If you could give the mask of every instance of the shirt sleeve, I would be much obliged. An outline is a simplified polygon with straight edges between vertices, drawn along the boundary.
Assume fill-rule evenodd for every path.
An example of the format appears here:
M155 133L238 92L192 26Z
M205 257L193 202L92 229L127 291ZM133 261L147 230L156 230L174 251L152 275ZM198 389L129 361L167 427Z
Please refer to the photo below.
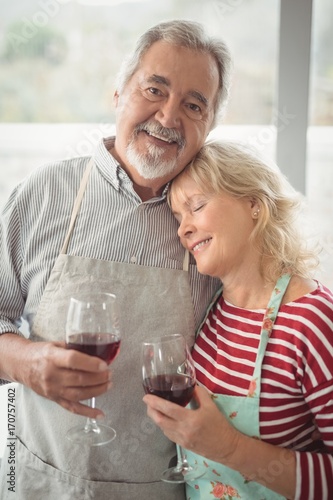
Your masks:
M296 491L295 500L329 500L332 498L333 484L333 457L329 454L325 454L306 452L296 452Z
M311 452L296 451L296 491L295 500L332 500L333 484L333 305L331 297L323 297L321 310L316 319L312 318L312 326L307 333L307 348L303 350L303 373L302 382L305 399L314 417L316 426L321 436L321 447L323 451Z
M12 194L4 208L0 222L0 334L9 332L18 334L19 330L15 325L15 320L21 316L24 308L24 299L22 295L20 283L20 278L22 263L21 240L21 224L16 204L17 189Z

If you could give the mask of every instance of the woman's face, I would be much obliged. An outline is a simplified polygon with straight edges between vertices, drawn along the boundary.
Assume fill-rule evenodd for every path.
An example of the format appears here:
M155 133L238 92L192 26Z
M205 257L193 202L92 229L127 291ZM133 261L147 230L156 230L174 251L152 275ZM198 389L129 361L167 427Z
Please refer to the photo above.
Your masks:
M178 230L178 234L184 247L188 249L194 256L200 273L217 277L223 280L228 273L238 273L255 262L254 255L258 256L249 240L255 225L253 214L259 206L249 198L238 199L223 192L217 195L204 193L193 180L186 173L176 180L177 184L173 188L171 198L171 208L180 225Z

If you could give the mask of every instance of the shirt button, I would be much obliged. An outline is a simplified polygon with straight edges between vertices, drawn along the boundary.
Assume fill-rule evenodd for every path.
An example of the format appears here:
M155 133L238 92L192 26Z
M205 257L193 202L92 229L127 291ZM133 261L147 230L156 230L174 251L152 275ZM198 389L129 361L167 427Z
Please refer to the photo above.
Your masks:
M136 263L137 259L136 256L132 256L130 259L131 264L132 263Z

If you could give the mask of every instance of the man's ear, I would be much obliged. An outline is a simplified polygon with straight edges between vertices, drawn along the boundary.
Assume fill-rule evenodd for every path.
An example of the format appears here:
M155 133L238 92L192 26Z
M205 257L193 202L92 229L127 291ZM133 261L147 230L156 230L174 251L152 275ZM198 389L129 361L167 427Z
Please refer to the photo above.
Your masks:
M119 106L118 105L119 96L119 92L116 90L113 97L113 102L115 107Z

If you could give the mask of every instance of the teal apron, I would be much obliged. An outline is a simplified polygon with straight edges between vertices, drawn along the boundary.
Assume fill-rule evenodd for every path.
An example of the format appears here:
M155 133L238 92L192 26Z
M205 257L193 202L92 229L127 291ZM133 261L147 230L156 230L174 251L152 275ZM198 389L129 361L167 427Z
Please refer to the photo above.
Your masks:
M260 438L260 423L259 419L260 407L261 368L267 345L280 305L290 280L290 275L284 274L278 280L269 301L261 330L260 339L253 377L250 383L249 390L247 397L224 395L217 394L213 395L214 401L220 410L234 427L244 434L250 436ZM240 498L244 500L276 500L285 498L256 482L250 481L238 472L218 463L186 450L188 462L193 465L197 463L205 466L207 470L204 476L186 484L186 490L187 500L194 500L225 499L230 500Z

